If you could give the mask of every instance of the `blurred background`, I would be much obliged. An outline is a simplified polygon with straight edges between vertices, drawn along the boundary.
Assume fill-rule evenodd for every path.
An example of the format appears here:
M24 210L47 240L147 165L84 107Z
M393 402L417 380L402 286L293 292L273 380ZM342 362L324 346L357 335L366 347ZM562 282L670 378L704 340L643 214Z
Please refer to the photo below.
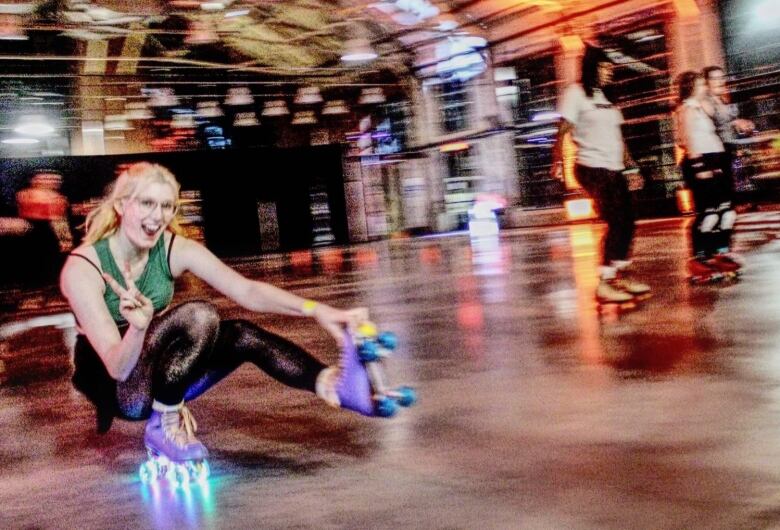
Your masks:
M579 78L578 66L585 42L600 45L616 60L617 100L626 118L626 138L646 185L634 194L641 217L677 216L691 210L681 189L672 129L673 81L677 73L714 64L726 67L731 102L758 127L755 136L740 139L734 171L742 209L777 203L780 57L780 11L775 0L542 0L252 1L142 0L132 2L53 0L0 4L0 253L30 246L36 223L58 221L57 244L60 253L78 243L84 215L125 163L152 159L171 168L183 184L186 230L222 256L242 256L468 228L480 210L474 204L485 201L500 227L539 225L592 218L593 212L570 173L562 181L550 177L550 154L558 123L556 100L565 86ZM57 205L31 217L19 199L19 191L35 186L46 188L42 201ZM7 262L2 284L18 282L29 265Z

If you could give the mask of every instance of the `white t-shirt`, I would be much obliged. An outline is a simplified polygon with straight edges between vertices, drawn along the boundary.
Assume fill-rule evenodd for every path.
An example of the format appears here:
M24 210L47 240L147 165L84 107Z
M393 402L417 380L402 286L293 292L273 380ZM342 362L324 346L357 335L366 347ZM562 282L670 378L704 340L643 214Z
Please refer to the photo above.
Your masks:
M624 121L621 111L609 101L599 89L594 89L592 98L588 98L582 86L577 83L568 87L564 92L559 105L559 114L574 126L572 137L577 147L577 163L592 168L603 168L615 171L624 170L624 146L621 125Z
M698 100L689 97L675 112L675 141L685 149L687 156L694 155L701 155L707 153L718 153L724 151L723 143L717 132L716 126L713 120L705 111Z

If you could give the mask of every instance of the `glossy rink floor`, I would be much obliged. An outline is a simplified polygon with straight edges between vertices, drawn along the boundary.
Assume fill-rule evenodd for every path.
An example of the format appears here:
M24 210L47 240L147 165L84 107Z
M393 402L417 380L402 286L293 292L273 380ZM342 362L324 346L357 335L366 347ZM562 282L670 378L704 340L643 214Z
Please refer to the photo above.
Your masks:
M742 216L736 240L749 265L741 282L696 288L685 283L685 219L640 224L635 248L637 276L653 285L655 296L630 313L599 317L592 299L601 225L584 225L505 233L499 240L473 242L464 236L401 240L236 263L244 273L340 306L367 305L381 327L397 332L401 345L387 370L394 381L415 385L421 402L390 420L368 419L326 407L310 395L282 387L252 367L244 367L191 406L210 452L213 475L205 485L182 489L141 484L136 471L143 458L141 423L117 422L109 435L94 435L91 408L68 384L67 329L20 330L19 323L64 309L55 299L40 309L24 309L6 319L5 330L17 330L5 343L5 384L0 390L0 527L5 528L585 528L780 528L780 271L780 215L767 212ZM258 322L301 343L331 362L339 355L320 329L309 320L256 316ZM180 286L179 299L215 296L192 280ZM224 316L246 315L222 298L214 297Z

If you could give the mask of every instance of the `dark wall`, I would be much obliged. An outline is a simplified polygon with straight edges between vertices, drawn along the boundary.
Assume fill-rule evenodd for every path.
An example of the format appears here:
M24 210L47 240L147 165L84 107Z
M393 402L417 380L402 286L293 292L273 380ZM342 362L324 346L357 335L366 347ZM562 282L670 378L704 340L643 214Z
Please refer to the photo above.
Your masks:
M200 190L202 199L203 227L207 245L218 255L235 256L260 254L261 248L257 201L276 203L279 222L279 235L282 251L312 246L312 220L310 208L310 191L313 186L326 186L331 213L331 223L336 243L347 243L347 224L343 186L342 155L340 146L318 146L313 147L286 149L263 148L258 149L163 153L152 153L139 155L8 159L0 159L0 216L16 216L15 192L26 186L34 171L41 168L55 169L63 175L63 192L73 204L102 195L106 185L113 180L115 167L120 163L144 160L159 163L167 167L176 175L184 190Z

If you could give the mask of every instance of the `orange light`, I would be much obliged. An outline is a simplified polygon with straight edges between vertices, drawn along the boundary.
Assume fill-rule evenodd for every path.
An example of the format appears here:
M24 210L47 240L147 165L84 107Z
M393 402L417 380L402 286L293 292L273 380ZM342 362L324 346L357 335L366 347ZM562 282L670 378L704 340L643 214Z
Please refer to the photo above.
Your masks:
M444 153L445 152L452 152L466 150L470 147L468 143L464 142L451 142L453 143L444 144L440 146L440 152Z
M584 44L581 38L577 35L565 35L560 37L560 43L562 48L565 53L573 53L578 52L584 49Z
M307 268L311 266L313 259L311 251L305 250L300 251L294 251L290 253L290 264L295 268Z
M685 19L697 17L700 15L700 11L695 1L696 0L674 0L674 5L679 17Z
M681 147L679 145L675 145L674 150L675 159L675 163L679 166L681 165L685 156L685 150Z
M580 189L581 187L574 174L574 167L576 160L576 146L571 138L568 134L564 137L562 147L563 165L564 183L567 190L573 190Z
M592 200L587 198L583 198L579 199L572 199L563 202L566 209L568 219L572 221L589 219L595 217L595 213Z
M693 197L691 190L686 188L679 188L676 192L677 205L679 210L681 214L689 214L694 213L695 209Z

